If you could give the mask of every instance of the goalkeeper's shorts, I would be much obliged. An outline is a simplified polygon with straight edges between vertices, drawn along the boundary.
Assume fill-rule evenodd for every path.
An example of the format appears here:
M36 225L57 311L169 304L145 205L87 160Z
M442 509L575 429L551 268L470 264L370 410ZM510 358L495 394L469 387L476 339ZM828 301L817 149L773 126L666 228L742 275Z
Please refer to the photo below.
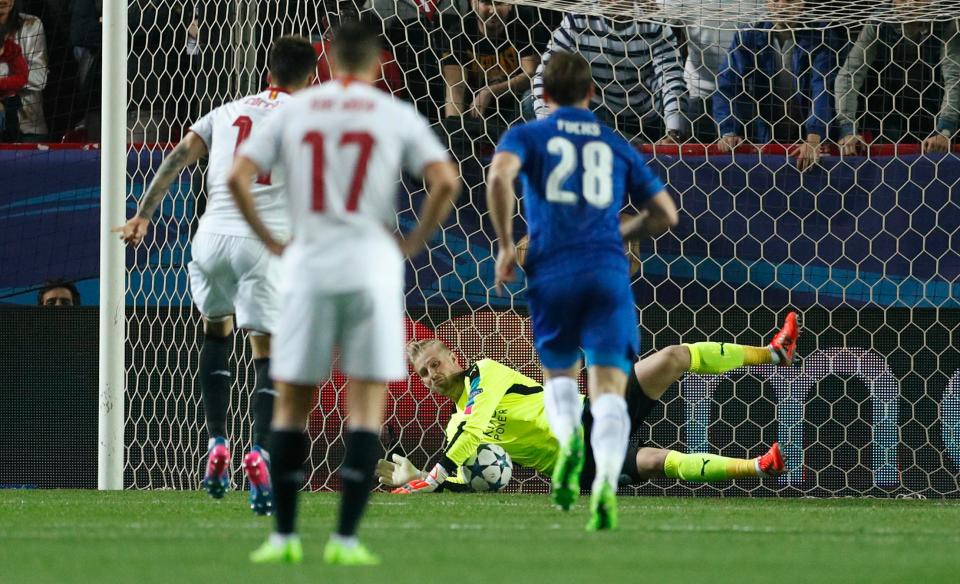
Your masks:
M635 373L630 370L625 396L628 414L631 422L631 439L642 423L659 402L650 398L644 394ZM596 464L589 438L593 423L589 399L585 399L582 421L586 446L585 461L580 481L581 485L587 486L591 484L596 474ZM637 454L643 443L635 444L630 444L627 451L621 473L621 479L626 476L631 484L639 484L645 480L639 476L636 461Z

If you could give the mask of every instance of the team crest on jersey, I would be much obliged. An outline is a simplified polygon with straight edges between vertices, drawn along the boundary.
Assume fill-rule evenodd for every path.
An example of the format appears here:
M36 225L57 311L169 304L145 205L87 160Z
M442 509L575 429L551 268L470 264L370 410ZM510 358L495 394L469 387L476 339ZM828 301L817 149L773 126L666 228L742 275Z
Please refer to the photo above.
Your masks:
M478 396L483 392L483 389L479 387L472 387L467 400L464 410L464 415L468 415L472 413L472 409L475 401Z

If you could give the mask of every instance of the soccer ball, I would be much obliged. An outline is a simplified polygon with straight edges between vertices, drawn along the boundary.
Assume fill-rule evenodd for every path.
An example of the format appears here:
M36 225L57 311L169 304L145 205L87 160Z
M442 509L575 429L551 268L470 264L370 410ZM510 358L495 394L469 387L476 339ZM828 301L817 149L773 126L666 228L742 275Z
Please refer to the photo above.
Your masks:
M508 454L500 446L491 444L481 444L474 455L468 458L461 468L461 475L467 485L477 492L492 491L498 491L508 484L512 476L512 462Z

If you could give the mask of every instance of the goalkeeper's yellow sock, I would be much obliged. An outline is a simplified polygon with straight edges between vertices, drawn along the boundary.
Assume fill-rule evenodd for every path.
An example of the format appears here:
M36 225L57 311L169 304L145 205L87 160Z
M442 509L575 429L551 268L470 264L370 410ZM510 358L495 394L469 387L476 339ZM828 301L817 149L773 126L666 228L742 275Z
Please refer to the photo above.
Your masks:
M739 478L747 478L760 476L755 459L742 459L730 458L712 454L694 453L686 454L671 450L664 461L664 472L667 477L681 479L693 482L711 482Z
M736 368L746 365L768 364L773 362L773 354L768 348L760 347L745 346L732 343L699 342L691 344L685 344L690 353L691 364L689 370L690 372L707 374L721 374Z

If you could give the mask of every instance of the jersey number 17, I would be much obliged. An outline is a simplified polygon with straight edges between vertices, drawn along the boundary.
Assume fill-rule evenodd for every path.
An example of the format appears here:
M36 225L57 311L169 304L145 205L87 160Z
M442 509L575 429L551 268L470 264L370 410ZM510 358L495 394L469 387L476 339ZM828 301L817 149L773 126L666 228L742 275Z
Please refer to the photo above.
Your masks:
M613 201L613 151L606 143L599 141L591 141L584 144L579 153L575 145L568 139L558 136L550 139L547 143L547 150L551 154L560 156L560 160L548 176L545 195L547 202L576 205L579 199L575 192L563 189L564 185L577 168L578 164L582 165L582 195L589 204L598 208L607 208Z

